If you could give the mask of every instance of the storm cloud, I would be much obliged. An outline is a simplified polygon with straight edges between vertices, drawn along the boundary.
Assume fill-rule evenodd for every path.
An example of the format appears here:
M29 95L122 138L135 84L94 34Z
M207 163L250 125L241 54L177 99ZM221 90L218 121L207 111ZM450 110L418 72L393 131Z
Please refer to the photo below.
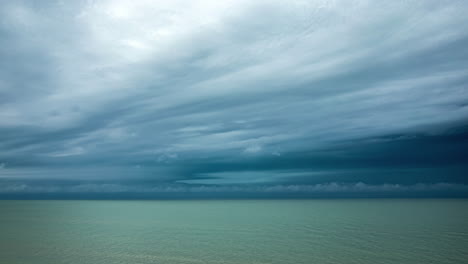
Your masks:
M146 1L106 0L100 1L11 1L0 6L0 190L1 194L80 193L181 193L205 192L218 196L229 193L291 193L311 194L355 193L374 194L383 192L406 193L439 191L445 193L468 194L468 36L468 4L464 1L334 1Z

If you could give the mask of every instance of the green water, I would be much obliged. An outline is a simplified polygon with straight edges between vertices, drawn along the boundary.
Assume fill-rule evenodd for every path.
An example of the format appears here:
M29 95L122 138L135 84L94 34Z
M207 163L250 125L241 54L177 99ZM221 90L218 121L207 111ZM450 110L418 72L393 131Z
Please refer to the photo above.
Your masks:
M208 201L0 201L0 263L10 264L99 263L234 263L238 264L251 263L308 263L408 263L412 264L423 263L468 263L468 200L377 200L360 200Z

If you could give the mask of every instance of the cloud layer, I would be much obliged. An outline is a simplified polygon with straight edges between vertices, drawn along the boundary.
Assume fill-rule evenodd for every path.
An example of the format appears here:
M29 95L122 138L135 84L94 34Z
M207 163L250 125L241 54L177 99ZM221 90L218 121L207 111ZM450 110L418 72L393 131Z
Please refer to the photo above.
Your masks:
M234 184L255 190L256 186L312 186L334 183L349 185L359 183L380 186L391 184L410 186L418 184L468 184L468 131L466 121L468 114L468 31L462 26L468 23L468 5L463 1L395 1L388 3L373 1L244 1L150 1L111 0L101 1L48 2L16 1L0 6L0 181L10 186L21 180L29 188L59 181L61 186L73 181L76 186L90 184L117 186L189 186L183 188L216 188Z

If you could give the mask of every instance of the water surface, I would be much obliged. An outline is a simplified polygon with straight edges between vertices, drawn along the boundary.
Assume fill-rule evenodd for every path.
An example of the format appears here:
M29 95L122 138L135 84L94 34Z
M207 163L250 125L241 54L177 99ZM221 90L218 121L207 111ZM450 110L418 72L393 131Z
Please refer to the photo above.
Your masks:
M362 200L279 200L205 201L0 201L0 263L17 264L94 263L256 263L300 264L323 263L406 263L410 264L425 263L464 263L468 258L468 200L400 200L382 199Z

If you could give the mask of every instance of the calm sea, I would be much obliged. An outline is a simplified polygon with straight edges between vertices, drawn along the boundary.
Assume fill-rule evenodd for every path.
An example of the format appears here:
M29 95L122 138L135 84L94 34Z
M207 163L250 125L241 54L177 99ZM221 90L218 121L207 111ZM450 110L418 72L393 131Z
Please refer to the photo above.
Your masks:
M390 200L383 199L363 200L262 200L222 201L0 201L0 264L27 264L82 263L87 264L136 263L230 263L234 264L263 263L293 264L308 263L394 263L423 264L436 263L468 263L468 200Z

